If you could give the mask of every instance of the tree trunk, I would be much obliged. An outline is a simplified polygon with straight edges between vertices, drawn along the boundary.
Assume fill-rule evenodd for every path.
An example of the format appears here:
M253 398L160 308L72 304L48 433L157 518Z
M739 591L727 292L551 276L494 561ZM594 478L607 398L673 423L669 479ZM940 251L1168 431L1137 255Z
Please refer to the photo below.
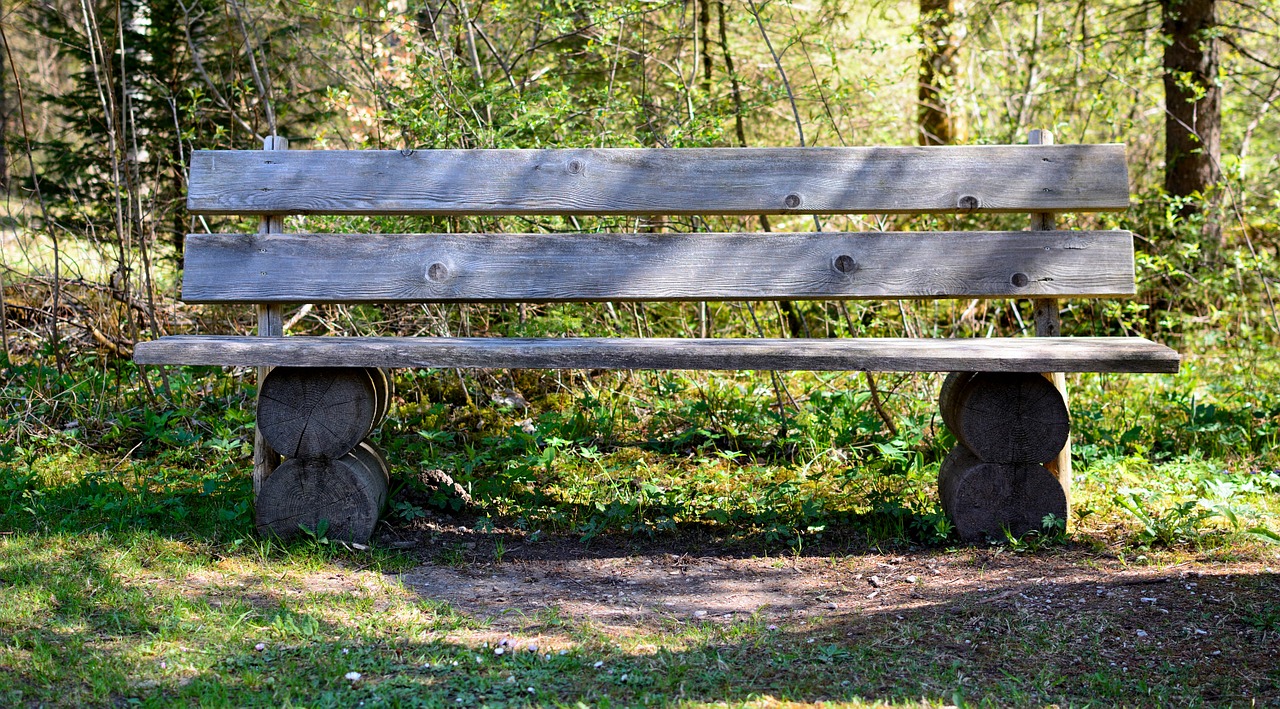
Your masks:
M9 72L7 67L8 51L7 45L4 39L0 37L0 195L7 195L9 191L9 180L7 142L7 124L9 109L5 88L7 84L7 76ZM0 16L3 16L3 3L0 3Z
M710 96L712 77L710 23L711 17L710 6L711 0L698 0L699 20L701 43L699 47L701 54L701 63L703 68L702 85L702 92L705 100Z
M1162 0L1162 29L1168 41L1163 59L1166 112L1166 150L1165 189L1169 196L1186 200L1179 210L1184 218L1199 213L1211 214L1216 198L1211 189L1220 179L1221 100L1222 90L1217 78L1220 58L1218 41L1213 34L1217 26L1216 0ZM1206 226L1205 246L1217 247L1220 237L1220 225L1210 217Z
M921 145L944 145L954 143L958 137L955 120L951 114L947 93L951 90L956 71L956 47L950 26L955 17L954 0L920 0L920 15L919 22L922 44L920 55L918 98L918 140Z

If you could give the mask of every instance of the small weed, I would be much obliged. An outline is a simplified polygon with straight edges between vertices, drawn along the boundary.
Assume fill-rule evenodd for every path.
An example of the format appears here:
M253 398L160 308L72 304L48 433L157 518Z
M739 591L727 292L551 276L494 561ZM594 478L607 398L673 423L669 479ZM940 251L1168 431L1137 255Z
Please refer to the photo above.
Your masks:
M1247 625L1263 632L1280 632L1280 609L1273 605L1261 608L1245 609L1241 616L1241 620Z
M299 523L298 528L310 542L318 546L327 546L331 543L327 537L327 533L329 525L329 520L323 518L317 521L315 529L313 530Z
M1031 531L1019 537L1014 535L1006 528L1004 532L1006 542L1012 551L1034 553L1046 548L1063 543L1066 539L1066 520L1051 513L1044 516L1041 522L1041 529Z
M436 558L436 562L442 565L456 568L460 568L466 565L467 561L464 550L461 546L454 544L447 547L438 554Z
M393 514L401 520L405 522L411 522L415 520L426 516L426 511L422 508L408 501L398 501L393 504Z

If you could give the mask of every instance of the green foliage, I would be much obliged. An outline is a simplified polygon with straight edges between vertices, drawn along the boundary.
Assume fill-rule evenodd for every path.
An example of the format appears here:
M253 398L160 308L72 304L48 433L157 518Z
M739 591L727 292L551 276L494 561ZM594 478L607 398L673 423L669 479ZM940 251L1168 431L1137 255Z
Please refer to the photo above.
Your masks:
M162 236L223 225L191 222L179 207L185 158L192 148L256 147L271 102L280 130L301 147L498 147L791 145L913 143L917 72L915 6L879 5L865 13L822 1L800 12L788 4L707 3L706 25L687 14L693 6L627 2L502 3L474 6L188 4L129 2L72 13L50 3L21 10L34 34L61 46L65 80L32 93L47 129L34 135L47 204L66 238L119 245L119 274L140 271L138 247ZM1126 478L1130 461L1172 472L1209 461L1220 470L1189 487L1122 481L1092 507L1101 520L1116 512L1138 526L1142 544L1178 544L1219 528L1262 536L1272 527L1264 488L1228 482L1221 470L1274 470L1280 441L1280 398L1267 381L1280 327L1268 288L1277 277L1277 173L1266 166L1279 133L1242 54L1225 58L1224 82L1249 91L1227 92L1226 141L1242 148L1225 160L1221 193L1172 198L1159 192L1152 90L1161 80L1159 28L1148 8L1120 12L1111 4L977 3L967 6L953 24L964 29L972 65L948 84L972 143L1020 142L1031 126L1051 127L1061 142L1127 141L1136 196L1134 209L1113 215L1059 215L1064 228L1130 228L1138 234L1138 299L1064 303L1067 334L1148 335L1193 355L1179 376L1156 378L1081 375L1072 381L1075 451L1085 479ZM667 535L690 529L798 548L817 539L943 545L952 533L933 492L937 468L952 441L931 410L936 382L924 375L879 375L880 407L862 375L479 373L400 372L401 408L382 434L395 469L442 468L475 498L483 514L535 533ZM0 518L23 529L94 524L114 529L168 525L221 539L244 538L251 520L244 466L252 434L252 390L240 372L179 368L161 375L75 345L62 363L27 339L5 373L0 454L9 504ZM698 303L318 306L294 326L295 333L569 336L691 336L701 325ZM1028 302L708 303L704 322L711 336L980 336L1028 331ZM617 218L291 217L289 228L335 231L756 231L755 217ZM823 230L1023 228L1020 215L832 216L817 220ZM115 282L99 284L107 306L74 322L124 341L141 337L155 308ZM464 500L409 476L395 482L391 524L418 525L431 513L463 513ZM211 308L181 311L201 331L252 327L247 313ZM1240 28L1239 49L1268 29L1268 15L1237 8L1227 20ZM782 215L770 223L777 229L814 229L809 216ZM529 410L493 402L507 388L529 396ZM22 297L43 304L48 291L23 283ZM1218 200L1230 213L1185 209ZM83 303L93 283L62 293ZM179 279L170 268L156 283Z

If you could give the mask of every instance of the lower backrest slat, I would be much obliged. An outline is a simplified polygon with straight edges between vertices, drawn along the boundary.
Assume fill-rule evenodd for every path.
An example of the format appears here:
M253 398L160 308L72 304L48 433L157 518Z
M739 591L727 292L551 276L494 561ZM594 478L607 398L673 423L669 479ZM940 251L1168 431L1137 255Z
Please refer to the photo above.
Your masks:
M1135 293L1132 235L1127 231L1027 232L632 234L190 234L186 244L183 299L188 302L268 303L451 302L515 302L993 297L1127 297Z

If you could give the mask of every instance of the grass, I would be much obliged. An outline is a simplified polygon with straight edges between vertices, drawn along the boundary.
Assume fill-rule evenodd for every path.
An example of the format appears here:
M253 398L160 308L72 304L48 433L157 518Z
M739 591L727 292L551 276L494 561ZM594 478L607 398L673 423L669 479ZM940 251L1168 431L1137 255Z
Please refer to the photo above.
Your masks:
M1259 603L1279 589L1274 574L1240 578L1235 609L1214 605L1159 629L1149 624L1151 643L1135 635L1133 618L1112 608L1075 610L1073 596L1098 596L1093 584L1065 584L1053 590L1066 607L1039 604L1043 593L1023 605L987 604L976 591L910 609L838 615L774 624L752 615L730 622L667 619L623 634L553 612L498 623L469 617L406 587L393 575L407 560L384 552L360 555L304 543L283 549L261 541L225 548L138 531L88 534L14 534L0 540L0 668L0 700L9 705L142 704L375 706L692 705L722 701L741 706L830 700L847 706L1090 703L1191 704L1278 697L1274 622ZM1218 645L1204 646L1193 628L1210 628ZM964 564L970 552L948 552Z
M0 447L0 705L619 706L782 705L828 702L844 706L918 705L1263 704L1280 701L1275 594L1280 502L1276 442L1280 393L1257 385L1278 375L1273 349L1258 345L1223 356L1194 355L1178 376L1073 377L1077 522L1067 537L1029 538L993 550L955 547L933 489L938 464L951 442L931 406L937 382L926 376L886 375L879 384L899 430L889 435L859 376L788 375L786 414L780 414L770 379L746 373L605 375L566 381L553 374L461 379L451 372L399 372L397 411L380 436L399 474L383 535L368 551L318 539L284 545L254 536L247 474L253 392L247 372L174 368L167 381L121 362L87 359L61 375L38 359L6 367ZM668 553L738 563L749 585L796 573L815 589L803 614L765 603L719 619L664 611L616 623L552 588L540 603L476 605L462 596L442 596L407 581L406 571L435 568L482 597L490 580L592 565L598 553L635 580L642 560L665 565ZM475 506L420 484L412 471L440 467L470 490ZM600 598L617 587L584 571L574 580ZM531 406L513 407L505 389L519 389ZM879 565L917 564L910 575ZM896 580L872 591L868 577ZM1158 595L1163 613L1140 598Z

